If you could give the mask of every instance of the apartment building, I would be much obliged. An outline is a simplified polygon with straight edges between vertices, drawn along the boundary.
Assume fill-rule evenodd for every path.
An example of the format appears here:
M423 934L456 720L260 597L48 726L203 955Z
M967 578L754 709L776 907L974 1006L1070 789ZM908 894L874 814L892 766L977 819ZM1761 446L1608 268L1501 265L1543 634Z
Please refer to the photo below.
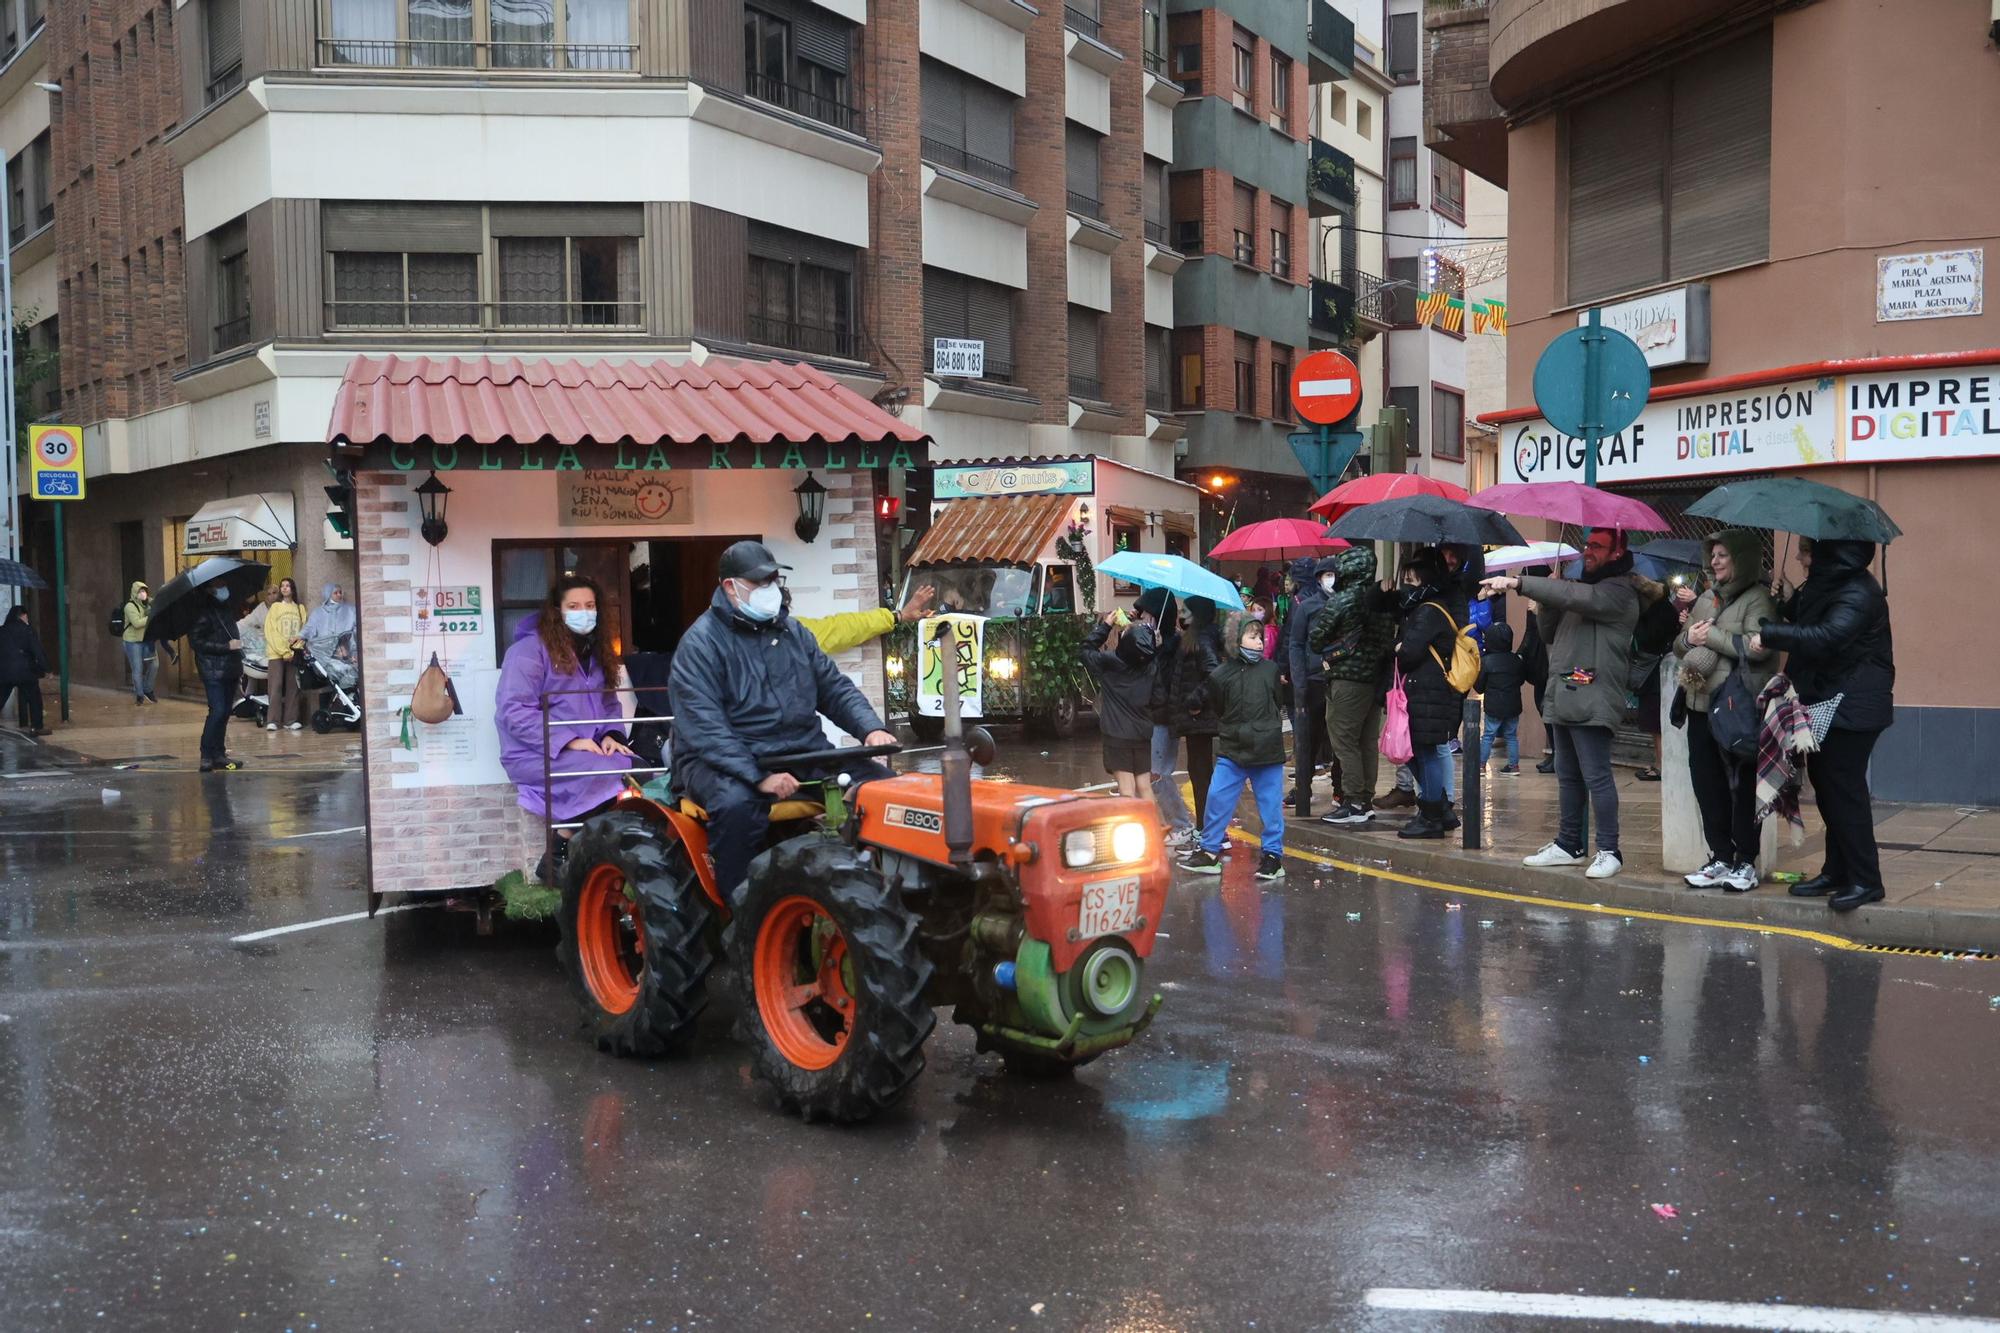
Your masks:
M934 460L1099 455L1170 475L1177 435L1167 373L1175 294L1167 183L1179 89L1165 77L1165 14L1090 0L1041 9L1013 0L550 0L108 0L51 14L36 74L62 89L21 98L9 65L0 132L23 157L26 199L51 201L46 313L68 330L55 413L85 427L90 498L69 512L71 553L116 553L82 568L76 601L93 608L133 577L157 579L218 550L265 559L308 589L348 569L347 542L324 521L325 439L341 379L356 358L498 356L569 364L722 358L806 360L935 436ZM909 497L901 515L927 515L925 471L879 464L843 496ZM115 648L87 636L78 646L83 679L116 677ZM932 362L938 338L977 340L979 361Z
M50 99L45 89L46 14L43 0L0 0L0 154L6 162L6 242L10 253L18 378L27 387L18 407L29 420L53 411L53 398L59 391L54 369L59 345L51 152ZM17 534L0 534L0 556L21 543ZM16 591L0 587L0 608L12 606ZM0 511L0 530L13 519Z
M1312 186L1311 123L1316 86L1350 77L1354 47L1352 23L1321 0L1301 12L1257 0L1183 1L1167 5L1168 72L1184 93L1174 111L1174 164L1169 186L1173 244L1187 259L1175 277L1175 326L1172 342L1172 402L1188 424L1182 471L1221 493L1222 513L1238 522L1282 513L1297 514L1313 498L1286 437L1295 428L1288 397L1291 369L1309 346L1315 215L1352 201L1353 171Z

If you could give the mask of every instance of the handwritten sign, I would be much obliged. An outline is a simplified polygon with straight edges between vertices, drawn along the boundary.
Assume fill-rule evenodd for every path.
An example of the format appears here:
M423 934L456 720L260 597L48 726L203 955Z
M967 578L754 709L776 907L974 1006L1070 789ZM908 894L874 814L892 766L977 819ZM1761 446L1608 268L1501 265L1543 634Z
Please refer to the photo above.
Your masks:
M920 643L917 712L926 717L942 717L944 681L948 670L954 679L959 693L961 716L974 718L983 716L983 630L986 617L953 613L929 618L919 624Z
M483 609L483 589L476 585L459 586L419 587L412 592L417 634L476 635L484 632L486 625Z
M688 525L694 522L694 482L690 475L678 472L588 470L558 473L558 524L567 527L654 525Z
M1877 322L1978 315L1983 312L1983 248L1878 257Z

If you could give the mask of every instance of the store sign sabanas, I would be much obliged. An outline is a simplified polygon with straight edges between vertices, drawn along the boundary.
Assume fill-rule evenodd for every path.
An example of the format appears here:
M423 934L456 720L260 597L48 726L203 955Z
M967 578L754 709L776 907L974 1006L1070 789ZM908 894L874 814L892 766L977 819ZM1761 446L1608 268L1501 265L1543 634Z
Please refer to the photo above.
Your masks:
M814 440L798 443L598 444L561 445L543 442L486 444L422 443L377 443L364 446L359 466L362 470L403 472L456 471L580 473L742 470L871 470L884 467L914 469L924 460L903 442Z

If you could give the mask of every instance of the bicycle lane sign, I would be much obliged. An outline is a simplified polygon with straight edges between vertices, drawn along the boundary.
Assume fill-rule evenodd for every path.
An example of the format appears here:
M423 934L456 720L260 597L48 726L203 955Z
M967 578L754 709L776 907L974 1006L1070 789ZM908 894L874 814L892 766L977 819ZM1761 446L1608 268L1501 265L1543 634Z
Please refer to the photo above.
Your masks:
M36 424L29 427L32 498L44 500L81 500L85 498L85 482L81 427L55 424Z

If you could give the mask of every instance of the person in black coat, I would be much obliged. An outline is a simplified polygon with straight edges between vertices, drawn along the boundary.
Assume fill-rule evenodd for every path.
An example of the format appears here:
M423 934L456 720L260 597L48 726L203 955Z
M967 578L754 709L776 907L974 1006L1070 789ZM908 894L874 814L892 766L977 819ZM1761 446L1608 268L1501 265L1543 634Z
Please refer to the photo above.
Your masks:
M1832 722L1819 749L1808 757L1808 771L1826 831L1827 859L1819 875L1791 887L1794 896L1827 896L1834 911L1849 911L1884 897L1867 774L1871 753L1883 730L1892 725L1895 674L1890 616L1885 592L1868 569L1875 556L1875 543L1846 540L1819 540L1812 545L1810 574L1786 608L1790 623L1766 619L1747 644L1753 654L1771 650L1787 652L1786 671L1801 701L1809 707L1838 699Z
M1292 804L1300 817L1310 814L1312 780L1319 763L1333 755L1324 717L1327 679L1321 657L1308 651L1308 632L1313 617L1326 605L1336 585L1337 569L1334 556L1320 558L1302 557L1294 562L1290 573L1296 588L1281 639L1281 663L1290 685L1293 716L1294 778ZM1341 779L1336 766L1332 784L1338 805Z
M1542 635L1537 615L1531 603L1525 617L1525 631L1519 653L1526 669L1528 682L1538 718L1542 716L1549 665L1547 644ZM1554 773L1554 759L1551 738L1545 727L1543 759L1537 764L1537 772L1547 774ZM1522 570L1524 574L1546 578L1553 572L1550 565L1533 565Z
M1453 656L1459 626L1464 620L1463 595L1437 549L1415 551L1404 563L1400 575L1403 619L1395 656L1403 673L1413 751L1411 766L1417 779L1418 814L1398 834L1406 838L1440 838L1459 822L1449 806L1449 743L1462 720L1464 696L1449 685L1445 670Z
M44 707L39 682L49 674L49 666L42 646L30 623L26 607L15 605L0 625L0 713L13 693L19 691L25 731L33 737L51 734L45 725Z
M208 598L187 634L203 684L209 710L200 738L200 772L238 771L246 765L228 756L225 747L227 723L236 700L242 672L242 644L238 636L236 606L230 590L220 584L193 592L191 596Z
M1496 740L1504 739L1507 747L1507 762L1500 772L1507 775L1519 775L1518 724L1523 711L1522 690L1527 677L1527 667L1521 656L1513 651L1513 631L1510 625L1497 620L1488 628L1480 674L1473 688L1483 696L1485 718L1480 760L1482 768L1489 762Z
M1173 735L1184 740L1187 766L1195 804L1194 823L1198 831L1205 819L1207 792L1212 780L1219 723L1214 709L1205 706L1204 694L1208 680L1225 659L1223 636L1216 617L1216 603L1198 596L1187 599L1188 626L1159 665L1161 688L1161 713Z

